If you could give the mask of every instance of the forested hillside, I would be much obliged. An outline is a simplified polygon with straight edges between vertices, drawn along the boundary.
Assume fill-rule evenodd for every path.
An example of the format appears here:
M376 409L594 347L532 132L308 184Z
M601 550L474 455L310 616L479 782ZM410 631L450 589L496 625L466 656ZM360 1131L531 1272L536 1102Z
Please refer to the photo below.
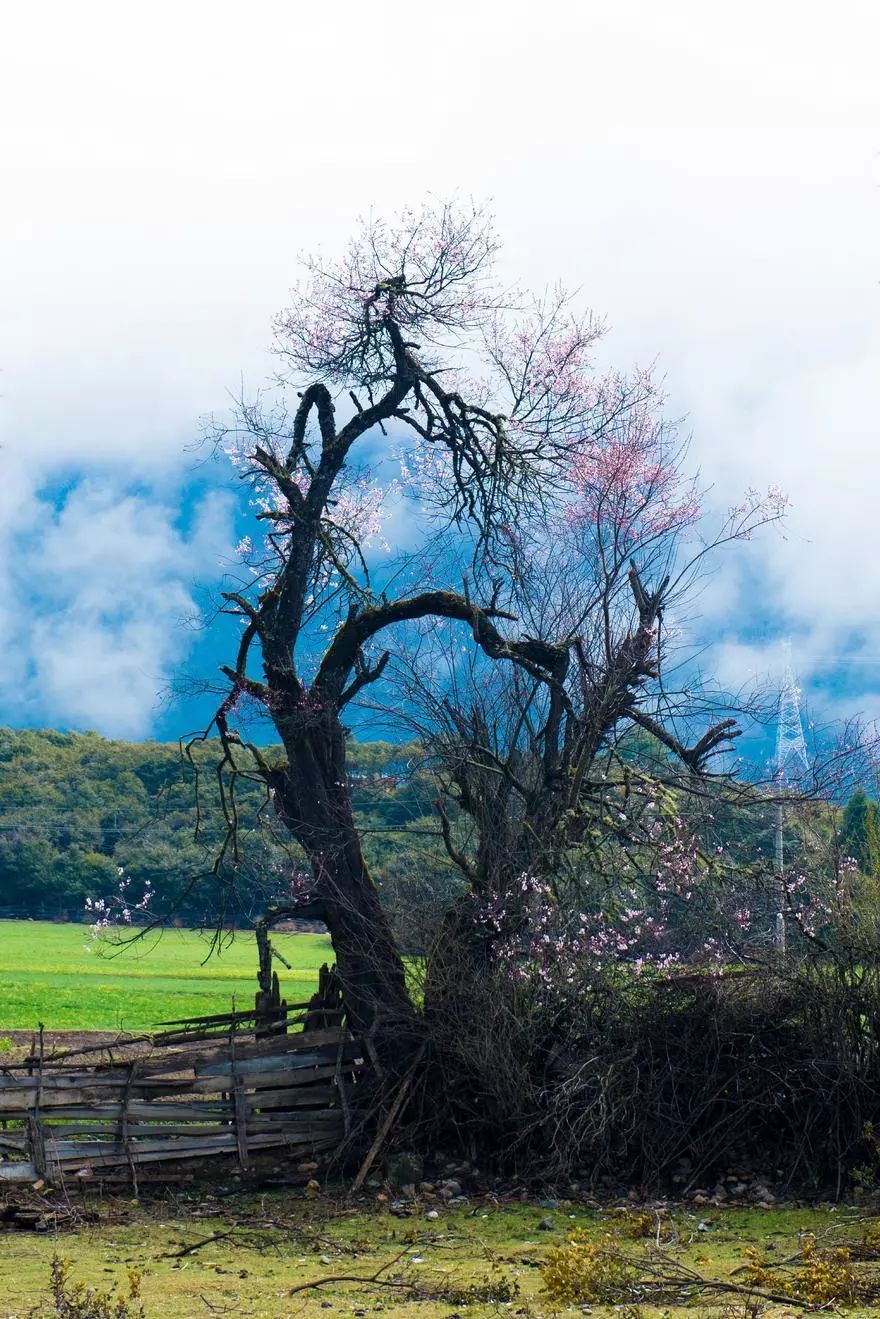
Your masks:
M123 875L132 905L141 899L147 885L155 892L157 914L171 914L185 924L249 923L289 891L290 877L308 864L278 824L262 784L240 778L236 784L241 856L233 882L231 857L215 876L211 873L225 830L213 773L220 754L217 743L205 743L197 751L198 777L177 744L116 742L92 733L0 729L0 916L92 920L86 902L114 894ZM464 880L445 852L433 803L439 789L418 745L351 741L348 753L353 797L369 865L403 943L416 943ZM729 858L746 869L759 857L773 856L773 811L724 809L719 802L700 826L712 848L722 845ZM874 876L880 869L880 822L877 804L859 789L838 819L841 853L855 858L863 875ZM575 868L594 875L583 890L584 899L604 903L612 858L604 854L600 861L581 856ZM675 944L689 948L700 937L701 919L684 907L673 922ZM657 756L635 738L626 755L636 760ZM787 840L787 853L793 857L800 847L795 830Z
M219 753L211 742L200 748L200 829L197 837L195 774L176 744L112 742L96 734L0 729L0 915L86 918L85 902L116 891L122 868L136 900L148 880L165 904L173 898L179 916L189 923L215 919L219 885L203 878L214 859L223 830L211 769ZM352 742L349 753L355 801L369 860L391 906L402 882L417 905L420 890L455 880L441 854L435 818L431 818L431 786L420 769L418 746ZM247 921L272 897L272 881L291 872L290 840L279 837L261 785L239 782L237 790L244 864L254 883L238 887L251 896L225 916ZM414 831L401 849L401 831Z

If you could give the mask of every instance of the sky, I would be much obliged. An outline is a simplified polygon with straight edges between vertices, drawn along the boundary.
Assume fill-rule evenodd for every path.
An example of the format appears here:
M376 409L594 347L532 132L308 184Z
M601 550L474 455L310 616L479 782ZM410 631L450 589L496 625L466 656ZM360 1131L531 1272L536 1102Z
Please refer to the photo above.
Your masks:
M453 194L490 202L504 240L503 273L540 289L562 277L610 326L602 354L620 368L657 363L675 415L685 417L694 459L719 508L737 502L745 488L784 487L793 505L784 534L768 533L731 558L707 585L695 624L707 649L703 662L731 685L780 672L785 635L807 699L822 713L880 715L880 454L876 399L880 358L880 82L876 75L880 11L874 0L700 2L449 0L442 6L338 0L335 5L191 0L138 6L85 1L4 6L0 83L0 724L89 728L118 737L176 736L199 723L200 705L167 697L181 673L211 675L228 655L229 629L206 627L206 602L237 537L241 491L197 446L200 418L227 408L231 392L256 390L272 368L270 322L297 276L301 251L338 249L358 217Z

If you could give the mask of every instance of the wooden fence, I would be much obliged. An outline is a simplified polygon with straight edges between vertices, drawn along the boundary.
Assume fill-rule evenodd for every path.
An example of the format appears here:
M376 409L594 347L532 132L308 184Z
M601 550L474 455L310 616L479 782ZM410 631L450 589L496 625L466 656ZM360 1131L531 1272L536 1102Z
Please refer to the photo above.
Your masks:
M310 1004L291 1006L307 1010L294 1024L285 1007L270 1020L260 1011L223 1014L172 1024L174 1029L162 1034L48 1056L39 1042L25 1062L0 1068L0 1184L43 1181L53 1185L69 1179L128 1178L136 1186L140 1167L226 1155L246 1169L257 1152L284 1148L306 1159L333 1150L347 1132L353 1092L364 1062L361 1044L340 1024L340 1011L318 995Z

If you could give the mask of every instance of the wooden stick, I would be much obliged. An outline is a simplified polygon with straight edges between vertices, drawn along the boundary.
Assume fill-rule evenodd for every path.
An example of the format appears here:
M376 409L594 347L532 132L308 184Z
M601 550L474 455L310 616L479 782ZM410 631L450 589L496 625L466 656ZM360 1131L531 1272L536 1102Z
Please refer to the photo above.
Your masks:
M413 1289L416 1285L413 1281L383 1279L381 1275L401 1260L411 1250L409 1245L391 1260L382 1265L372 1275L331 1275L294 1286L287 1291L289 1296L314 1288L333 1283L344 1282L352 1282L372 1285L393 1286Z
M409 1070L401 1083L394 1101L366 1157L352 1185L352 1191L357 1192L363 1184L401 1109L426 1047L422 1045Z

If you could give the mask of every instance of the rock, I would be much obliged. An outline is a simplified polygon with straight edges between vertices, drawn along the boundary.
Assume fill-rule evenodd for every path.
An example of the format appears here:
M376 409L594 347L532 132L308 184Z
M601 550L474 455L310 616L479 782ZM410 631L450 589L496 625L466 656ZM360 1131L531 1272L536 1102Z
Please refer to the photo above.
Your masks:
M461 1184L457 1181L451 1179L445 1181L441 1184L439 1193L446 1200L462 1195L462 1189Z
M554 1230L554 1223L550 1218L545 1217L538 1222L537 1229L543 1231L550 1231Z
M553 1211L557 1210L559 1207L559 1202L557 1199L550 1198L539 1201L539 1206L546 1209Z
M312 1173L318 1170L319 1166L318 1162L313 1161L296 1164L296 1171L300 1173Z
M713 1195L715 1199L723 1201L727 1198L727 1192L725 1188L721 1183L714 1188Z
M435 1185L430 1182L424 1181L419 1184L419 1191L424 1194L433 1194L435 1190Z
M436 1209L432 1209L427 1212L425 1216L427 1220L431 1221L435 1221L439 1220L440 1216L439 1212Z
M401 1187L401 1193L404 1198L410 1200L414 1200L416 1197L416 1189L414 1184L409 1184Z

